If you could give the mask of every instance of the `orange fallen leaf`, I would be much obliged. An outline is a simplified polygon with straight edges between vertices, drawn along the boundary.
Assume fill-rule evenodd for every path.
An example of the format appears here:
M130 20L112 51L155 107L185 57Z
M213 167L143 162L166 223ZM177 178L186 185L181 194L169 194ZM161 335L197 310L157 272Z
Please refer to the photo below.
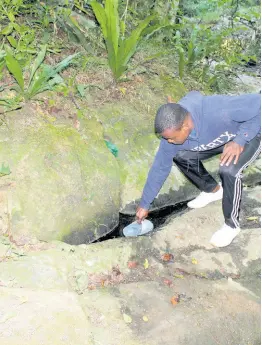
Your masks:
M173 255L169 253L166 253L162 255L162 260L166 262L169 262L173 260L174 258L174 256Z
M171 304L174 305L178 304L179 302L179 296L176 295L172 297L171 300Z
M128 264L128 268L131 269L136 268L138 265L138 263L134 261L129 261Z

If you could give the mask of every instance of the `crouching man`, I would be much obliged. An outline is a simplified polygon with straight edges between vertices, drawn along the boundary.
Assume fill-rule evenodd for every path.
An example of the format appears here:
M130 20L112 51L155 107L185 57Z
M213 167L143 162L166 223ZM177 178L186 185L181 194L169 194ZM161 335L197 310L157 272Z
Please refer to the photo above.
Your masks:
M242 191L242 172L260 155L261 139L261 101L260 94L248 94L237 96L216 95L210 96L203 96L200 92L194 91L189 93L177 103L168 103L163 105L158 109L155 120L155 132L162 137L154 162L149 172L136 216L139 223L148 216L148 209L171 171L173 161L188 179L200 189L201 193L193 200L188 203L189 208L201 208L214 201L222 199L222 206L225 222L213 235L210 241L215 247L224 247L229 245L240 232L239 221L240 204ZM204 167L202 161L220 153L220 164L219 169L222 185L215 180Z

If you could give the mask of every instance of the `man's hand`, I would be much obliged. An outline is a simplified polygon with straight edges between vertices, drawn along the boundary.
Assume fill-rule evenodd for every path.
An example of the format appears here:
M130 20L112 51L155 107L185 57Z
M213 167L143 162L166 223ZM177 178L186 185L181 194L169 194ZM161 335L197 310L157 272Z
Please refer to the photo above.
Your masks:
M239 145L239 144L232 141L231 141L224 146L224 149L220 159L220 165L223 166L224 164L228 167L233 160L234 158L234 164L237 164L240 155L243 151L244 149L245 148Z
M137 210L136 215L136 219L139 224L148 216L149 211L146 209L139 207Z

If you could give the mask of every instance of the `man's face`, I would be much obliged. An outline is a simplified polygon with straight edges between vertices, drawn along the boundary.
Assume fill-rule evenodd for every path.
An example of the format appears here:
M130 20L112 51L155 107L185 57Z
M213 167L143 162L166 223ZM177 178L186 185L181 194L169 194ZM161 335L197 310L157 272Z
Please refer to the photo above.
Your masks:
M181 125L183 126L179 129L173 129L175 128L167 129L160 135L170 143L175 144L183 144L188 137L191 131L191 129L186 125Z

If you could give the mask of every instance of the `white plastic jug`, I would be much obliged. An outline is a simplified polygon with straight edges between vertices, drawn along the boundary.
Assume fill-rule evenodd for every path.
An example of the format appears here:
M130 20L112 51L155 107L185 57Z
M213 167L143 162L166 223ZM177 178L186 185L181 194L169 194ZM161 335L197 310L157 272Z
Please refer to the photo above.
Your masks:
M138 236L143 235L153 230L154 226L152 222L146 219L140 223L140 224L136 221L130 224L123 229L123 233L125 237L134 237Z

